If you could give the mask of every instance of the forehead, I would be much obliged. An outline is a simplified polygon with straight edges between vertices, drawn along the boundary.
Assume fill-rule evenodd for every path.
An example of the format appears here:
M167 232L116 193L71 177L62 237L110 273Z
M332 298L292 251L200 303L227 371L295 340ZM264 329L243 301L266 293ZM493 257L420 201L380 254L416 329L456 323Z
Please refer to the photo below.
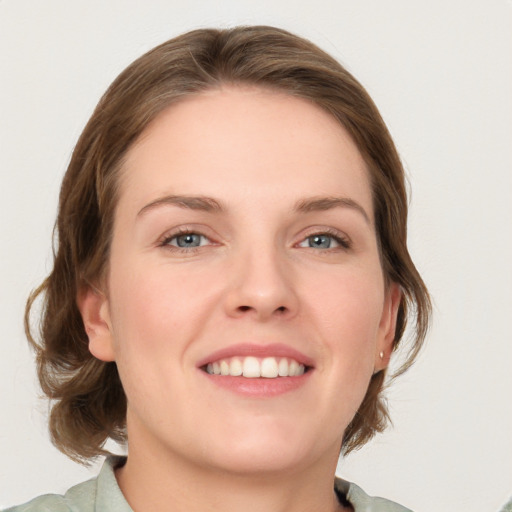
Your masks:
M129 151L122 170L120 203L128 203L139 207L163 194L205 195L227 199L242 205L247 198L271 199L282 203L296 201L297 197L310 196L349 195L364 205L372 215L371 196L368 173L364 160L348 133L335 118L313 103L284 93L252 87L229 86L195 95L169 107L153 121Z

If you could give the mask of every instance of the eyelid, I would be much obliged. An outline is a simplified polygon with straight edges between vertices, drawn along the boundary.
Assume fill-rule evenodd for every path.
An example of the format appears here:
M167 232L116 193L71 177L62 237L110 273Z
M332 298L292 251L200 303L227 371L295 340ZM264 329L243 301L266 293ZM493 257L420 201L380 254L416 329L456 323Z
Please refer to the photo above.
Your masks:
M168 237L164 241L165 245L167 245L181 249L192 249L202 247L206 245L209 245L210 239L204 235L199 233L193 232L188 232L186 233L178 234ZM200 242L199 245L197 246L185 247L181 247L178 243L174 244L173 241L177 240L182 237L190 236L193 235L199 238ZM201 243L201 242L205 241L206 239L207 244Z
M205 246L201 246L189 248L183 248L169 244L169 241L180 236L190 234L194 234L202 236L210 242L208 245L215 245L216 243L211 235L205 234L208 230L202 227L191 225L181 225L165 232L157 241L157 246L167 248L172 248L176 250L183 250L190 251Z
M308 238L312 236L319 235L325 235L329 236L333 238L339 243L340 247L336 248L323 249L326 251L338 249L342 249L347 250L352 247L352 241L350 237L344 232L332 227L313 226L308 228L305 233L301 234L301 239L296 245L304 242Z
M206 246L219 245L216 239L215 235L210 234L211 230L204 226L192 225L180 225L169 230L159 237L156 243L157 246L173 250L190 252ZM294 244L296 248L308 238L317 235L326 235L335 239L340 247L322 249L311 248L317 251L321 251L326 252L336 250L348 250L352 248L352 240L345 232L332 227L320 226L311 226L301 233L299 241ZM184 248L169 244L170 240L186 234L196 234L205 238L210 243L196 247Z

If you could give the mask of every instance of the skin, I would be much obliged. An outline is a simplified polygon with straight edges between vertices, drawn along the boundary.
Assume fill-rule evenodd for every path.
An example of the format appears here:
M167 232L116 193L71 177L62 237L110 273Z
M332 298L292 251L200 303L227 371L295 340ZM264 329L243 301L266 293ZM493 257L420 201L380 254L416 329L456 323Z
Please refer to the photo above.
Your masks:
M91 353L103 361L116 361L128 400L127 422L129 445L129 460L116 474L123 493L135 511L186 510L304 511L339 509L331 487L343 434L362 401L372 374L386 366L391 349L400 294L397 285L385 285L378 253L368 173L360 153L344 129L329 115L311 103L280 93L250 87L224 87L185 100L167 109L150 125L129 152L121 178L107 280L97 285L103 292L87 289L78 302L89 336ZM197 362L216 350L240 343L265 344L282 343L302 352L315 362L306 383L297 390L270 398L247 397L216 386L197 367ZM222 212L188 208L157 200L175 195L213 198L222 205ZM350 205L343 204L323 210L296 211L298 202L326 197L350 199ZM182 230L200 234L198 248L179 248L175 235ZM327 247L317 247L312 236L326 233Z

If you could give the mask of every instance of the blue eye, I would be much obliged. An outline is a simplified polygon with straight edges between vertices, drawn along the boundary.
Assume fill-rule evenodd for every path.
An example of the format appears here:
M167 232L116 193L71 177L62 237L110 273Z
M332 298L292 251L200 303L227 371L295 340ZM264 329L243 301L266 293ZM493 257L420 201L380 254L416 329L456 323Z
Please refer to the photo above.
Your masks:
M169 245L181 248L195 248L206 244L207 238L203 235L195 233L184 233L169 238L165 241L165 245Z
M327 249L331 247L334 241L332 236L321 234L323 235L313 235L307 238L308 244L309 247Z
M350 247L349 241L345 239L340 236L326 233L317 233L319 234L314 234L307 237L298 245L302 247L318 249L332 249L342 247L346 249Z

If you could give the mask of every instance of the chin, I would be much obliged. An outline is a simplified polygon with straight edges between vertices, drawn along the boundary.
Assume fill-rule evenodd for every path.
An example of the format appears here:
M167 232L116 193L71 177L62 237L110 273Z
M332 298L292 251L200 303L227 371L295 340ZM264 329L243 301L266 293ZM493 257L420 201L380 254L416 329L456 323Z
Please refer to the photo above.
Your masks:
M264 447L252 448L244 447L240 450L238 447L230 448L230 454L223 453L221 460L218 460L213 463L217 468L226 472L242 476L252 476L273 474L280 473L292 473L298 471L304 466L308 466L306 457L292 449L283 449L283 446L277 447L268 445Z
M292 428L288 425L270 424L264 425L260 423L252 429L230 429L228 435L224 437L224 442L219 439L213 440L208 453L212 458L211 463L228 472L243 475L252 475L274 473L286 473L299 471L301 468L309 466L326 451L328 451L328 447L319 444L317 435L316 437Z

